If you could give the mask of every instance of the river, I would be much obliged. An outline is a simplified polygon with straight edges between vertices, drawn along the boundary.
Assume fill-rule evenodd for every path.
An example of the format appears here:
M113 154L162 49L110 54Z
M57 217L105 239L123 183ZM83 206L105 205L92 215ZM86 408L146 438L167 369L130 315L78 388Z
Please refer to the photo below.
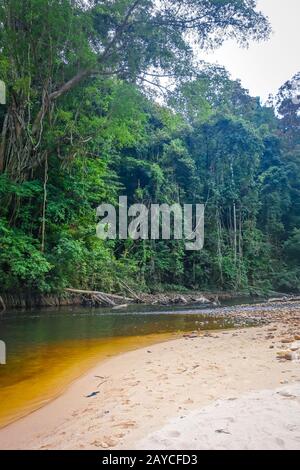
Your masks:
M106 309L94 309L65 307L30 311L31 312L11 311L0 316L0 339L6 343L7 351L7 364L0 366L0 428L38 408L61 393L70 383L98 362L120 353L170 339L188 331L199 330L213 330L248 326L229 316L220 318L214 309L204 309L197 306L190 307L154 308L134 305L123 311L113 311Z

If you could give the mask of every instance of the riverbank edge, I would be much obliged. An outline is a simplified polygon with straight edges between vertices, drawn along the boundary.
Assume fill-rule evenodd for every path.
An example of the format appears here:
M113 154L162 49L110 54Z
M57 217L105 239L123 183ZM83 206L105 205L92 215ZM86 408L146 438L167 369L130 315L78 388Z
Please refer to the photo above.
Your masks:
M238 300L247 297L256 299L268 296L266 295L252 294L248 292L222 291L200 291L169 291L154 293L143 293L143 304L147 305L170 306L177 304L192 304L194 303L205 304L205 298L211 303L220 302L230 300ZM36 294L8 294L0 292L0 297L6 312L15 309L29 310L37 308L40 309L52 307L79 306L90 307L89 303L84 303L82 295L67 293L63 293L50 295ZM1 312L1 303L0 305L0 314Z
M158 345L163 344L181 339L183 333L160 333L159 335L151 334L144 336L142 344L128 347L122 348L117 352L112 355L108 355L103 357L99 357L91 362L89 365L83 367L70 378L65 380L60 386L55 389L50 397L43 397L39 404L30 405L25 409L19 410L19 412L15 412L2 422L0 418L0 432L6 428L26 418L42 409L63 396L68 390L71 387L77 382L84 379L90 372L108 362L112 359L120 358L128 353L132 353Z
M66 448L91 449L126 449L133 448L133 442L137 442L150 432L161 428L162 423L184 411L186 406L193 410L210 403L215 399L223 399L227 396L239 396L246 392L254 390L274 389L284 383L294 383L295 379L300 379L297 363L276 360L276 349L284 346L281 340L297 328L289 322L295 322L294 316L284 309L276 315L268 313L268 321L266 325L248 329L227 330L222 333L228 336L223 336L221 331L211 333L201 332L196 339L193 335L157 343L150 348L139 348L103 361L70 384L63 394L36 411L0 430L1 449L62 449ZM176 406L181 405L177 413L172 410L172 397L165 391L168 397L167 406L157 398L165 413L154 413L154 422L149 427L143 416L137 416L133 406L131 419L130 402L138 402L143 396L146 401L144 408L153 412L155 408L151 402L151 395L145 396L143 390L138 390L154 383L150 373L140 367L150 361L154 364L152 373L157 381L157 376L163 377L164 370L160 367L167 367L169 377L176 396ZM108 375L108 380L102 385L100 395L87 402L87 395L95 386L95 377ZM194 347L207 352L207 364L203 363L195 365ZM187 395L183 390L179 395L178 383L174 383L174 378L189 390ZM92 426L98 414L101 418L101 429ZM221 376L227 380L216 380L219 367L223 370ZM245 360L247 355L249 370L245 373ZM237 364L225 358L228 353L228 359L234 356ZM190 385L189 373L195 374ZM199 393L199 386L204 388L205 394ZM90 440L90 444L83 442L83 436ZM289 371L285 371L285 364L289 364ZM118 421L123 432L119 434ZM132 424L137 419L137 429ZM78 435L78 442L74 440L74 435ZM296 316L299 320L299 305ZM60 429L60 435L56 433L55 429ZM192 382L195 393L190 389ZM95 439L94 430L90 436L90 430L95 428ZM113 408L113 414L106 411ZM236 374L231 374L233 366ZM129 380L127 386L123 379ZM174 371L170 371L169 367L174 367ZM205 374L206 381L201 380ZM112 432L117 436L110 436ZM213 389L209 384L214 384ZM185 378L181 379L183 373Z

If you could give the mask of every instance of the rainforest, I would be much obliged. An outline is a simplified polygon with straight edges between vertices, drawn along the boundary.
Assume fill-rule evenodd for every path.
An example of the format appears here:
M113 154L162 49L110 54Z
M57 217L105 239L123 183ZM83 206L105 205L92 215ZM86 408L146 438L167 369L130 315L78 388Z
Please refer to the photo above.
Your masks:
M59 295L69 288L119 293L124 280L134 291L159 292L170 290L235 291L255 294L270 291L296 293L300 288L300 106L295 94L300 72L283 83L277 94L264 103L257 97L253 96L221 66L209 64L202 60L201 50L218 48L227 38L236 41L242 46L268 38L271 30L268 20L256 9L254 1L126 0L0 0L0 79L6 86L6 101L0 108L0 295ZM202 251L187 251L182 240L101 240L96 236L97 208L102 203L118 206L118 199L126 195L129 204L200 204L205 204L205 242Z

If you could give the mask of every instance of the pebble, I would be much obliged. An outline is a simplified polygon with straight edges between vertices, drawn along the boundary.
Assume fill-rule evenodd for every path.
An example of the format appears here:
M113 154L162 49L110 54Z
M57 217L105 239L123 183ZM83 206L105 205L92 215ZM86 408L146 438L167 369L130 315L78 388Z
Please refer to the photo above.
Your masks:
M291 351L279 351L277 354L277 355L279 359L283 359L291 361L293 360L293 355Z
M281 340L281 343L284 344L288 344L293 342L294 340L294 338L288 338Z

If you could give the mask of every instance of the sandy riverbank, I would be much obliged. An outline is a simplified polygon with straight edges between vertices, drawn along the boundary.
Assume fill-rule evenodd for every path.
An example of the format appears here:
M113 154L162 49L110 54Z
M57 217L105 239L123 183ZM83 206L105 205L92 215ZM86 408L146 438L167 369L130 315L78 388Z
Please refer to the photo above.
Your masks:
M138 449L157 450L167 450L171 449L182 450L196 449L201 450L209 450L213 449L224 450L300 450L300 383L273 390L265 390L244 394L238 398L234 397L216 401L207 406L171 420L167 425L138 442L136 446Z
M100 364L70 386L64 394L41 409L0 431L0 449L125 449L159 447L157 438L161 448L184 448L189 446L200 448L300 448L300 364L295 351L291 353L290 348L296 349L299 344L295 339L300 329L300 309L293 308L292 314L288 308L269 318L270 324L262 327L232 331L216 332L211 334L199 333L198 337L183 338L123 354ZM287 350L286 357L296 360L278 359L278 351ZM88 398L94 392L98 393Z

